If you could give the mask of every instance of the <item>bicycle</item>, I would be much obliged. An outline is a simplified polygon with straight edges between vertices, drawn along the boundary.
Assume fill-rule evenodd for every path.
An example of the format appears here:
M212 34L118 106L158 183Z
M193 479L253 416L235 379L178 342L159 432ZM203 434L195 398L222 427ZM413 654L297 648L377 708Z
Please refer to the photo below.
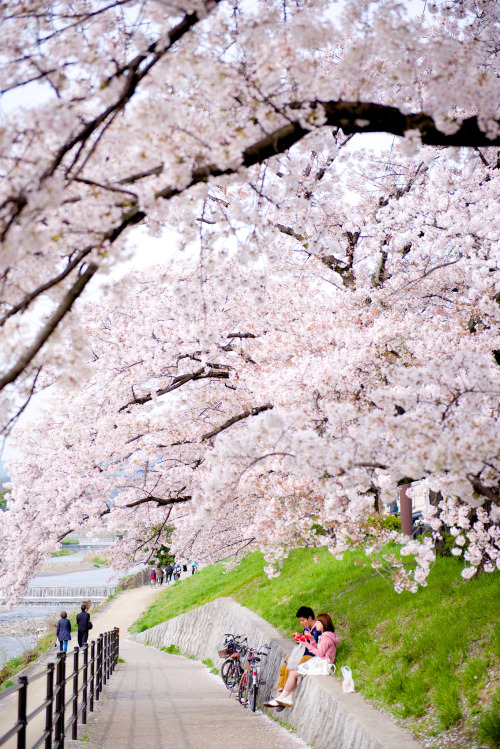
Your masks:
M261 660L260 656L267 656L270 649L270 645L264 644L262 647L267 649L267 653L262 650L250 649L249 652L246 665L240 680L238 688L238 699L241 704L245 705L249 705L252 711L256 711L258 691L260 685L265 683L260 676Z
M227 688L232 690L239 683L243 670L241 663L241 658L247 653L247 638L243 639L243 635L238 635L226 634L224 644L218 651L219 657L226 658L221 667L221 676Z

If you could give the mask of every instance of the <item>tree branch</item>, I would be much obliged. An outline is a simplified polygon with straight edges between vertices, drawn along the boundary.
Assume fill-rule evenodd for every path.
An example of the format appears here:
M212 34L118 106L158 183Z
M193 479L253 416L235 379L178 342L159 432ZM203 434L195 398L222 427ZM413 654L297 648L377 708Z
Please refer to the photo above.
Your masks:
M234 424L250 416L254 416L260 413L274 408L273 404L268 404L250 409L236 416L232 417L218 427L207 433L202 436L200 440L204 441L209 439L228 428Z
M466 476L469 481L473 487L474 491L492 501L495 505L500 506L500 492L496 491L492 488L484 485L477 475L475 476L469 473Z
M19 358L13 367L4 374L0 379L0 390L15 380L30 363L48 339L63 318L69 311L75 301L83 291L99 267L95 264L91 263L66 294L54 313L40 331L34 342Z
M205 368L201 368L195 372L178 376L174 378L171 385L165 388L162 388L156 391L155 396L159 397L172 391L182 386L188 382L204 379L229 379L229 372L225 371L213 371L205 372ZM119 410L119 413L132 405L141 405L153 400L153 394L147 394L147 395L137 398L122 406Z
M167 498L163 498L151 496L145 497L125 505L126 508L132 508L148 502L156 502L158 506L162 506L173 505L190 501L193 498L189 495L190 496L173 497Z

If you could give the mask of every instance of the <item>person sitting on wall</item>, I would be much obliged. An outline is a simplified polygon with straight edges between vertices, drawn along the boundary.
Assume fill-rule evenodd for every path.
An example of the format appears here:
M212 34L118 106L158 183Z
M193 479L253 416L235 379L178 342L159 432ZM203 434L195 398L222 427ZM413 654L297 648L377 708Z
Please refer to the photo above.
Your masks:
M319 638L320 633L315 627L316 619L312 608L305 606L301 606L296 614L302 628L304 635L311 635L312 641L317 642ZM276 708L279 711L285 708L278 702L278 698L284 690L289 674L289 670L287 667L287 659L281 666L276 698L264 703L264 706ZM307 645L299 664L303 663L315 655Z
M330 665L334 664L336 653L336 648L338 644L338 638L334 631L334 626L329 614L325 613L317 616L314 627L319 633L319 639L317 643L310 633L308 634L309 648L315 656L317 656L325 661ZM281 707L291 707L293 704L293 693L296 689L298 677L303 675L300 671L300 664L298 669L290 669L283 691L277 696L276 700Z

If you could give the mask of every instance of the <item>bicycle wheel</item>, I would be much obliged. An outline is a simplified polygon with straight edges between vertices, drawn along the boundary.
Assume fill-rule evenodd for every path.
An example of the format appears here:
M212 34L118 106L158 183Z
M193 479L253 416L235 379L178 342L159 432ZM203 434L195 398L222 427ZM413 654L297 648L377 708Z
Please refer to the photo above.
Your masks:
M249 683L249 676L247 672L244 672L240 680L238 688L238 699L241 704L246 705L248 701Z
M228 659L222 664L220 672L221 677L228 688L230 687L229 682L232 676L233 666L233 659Z
M255 712L257 704L258 686L256 682L253 682L250 687L248 698L249 698L249 705L252 711Z
M230 678L230 682L227 687L233 690L238 687L244 673L244 671L239 662L235 662L233 665L233 670Z

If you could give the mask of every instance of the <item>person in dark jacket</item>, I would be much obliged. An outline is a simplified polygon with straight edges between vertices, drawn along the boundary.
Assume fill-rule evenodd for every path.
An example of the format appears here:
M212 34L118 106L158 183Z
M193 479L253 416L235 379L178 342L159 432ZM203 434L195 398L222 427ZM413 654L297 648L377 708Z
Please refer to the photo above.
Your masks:
M86 610L86 605L82 603L81 608L81 612L76 616L78 631L78 643L79 647L83 647L86 643L87 645L90 618L90 614Z
M57 624L56 636L59 641L59 648L60 652L66 652L68 645L68 641L71 640L71 624L67 617L67 613L63 610L60 615L60 619Z

